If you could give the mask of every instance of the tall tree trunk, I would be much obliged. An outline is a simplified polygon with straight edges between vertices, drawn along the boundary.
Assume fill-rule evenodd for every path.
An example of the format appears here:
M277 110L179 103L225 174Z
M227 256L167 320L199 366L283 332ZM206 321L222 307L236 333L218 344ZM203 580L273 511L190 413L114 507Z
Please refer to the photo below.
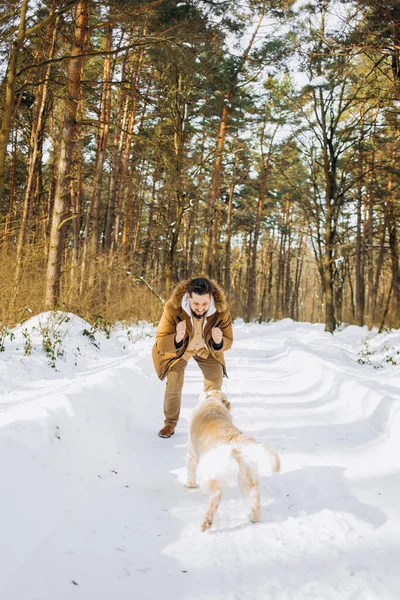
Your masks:
M121 233L121 224L128 191L128 181L131 182L133 170L129 166L135 162L131 155L133 132L137 114L138 98L136 91L140 87L141 73L144 57L144 49L139 49L138 55L134 54L133 59L136 63L133 69L133 74L130 68L129 53L124 57L123 68L124 79L130 72L131 80L131 88L134 93L133 97L127 92L124 98L120 97L119 105L121 110L123 105L120 133L114 135L113 167L111 176L107 215L105 246L108 251L108 274L106 288L106 297L109 298L112 290L112 278L114 270L114 264L117 258L116 253L121 244L120 233L126 234L126 224L124 219L124 227ZM143 123L146 106L144 104L141 123ZM129 41L133 39L133 27L130 31ZM125 251L125 243L122 243L122 257ZM124 216L129 220L129 215Z
M336 327L336 321L334 311L334 299L333 276L334 236L334 229L332 221L332 210L330 206L327 206L326 215L325 249L323 264L323 274L325 305L325 331L331 332L332 334Z
M394 85L398 100L400 100L400 30L399 26L400 18L400 9L397 3L394 2L390 10L390 4L386 7L383 8L385 18L390 17L390 27L393 37L393 48L391 52L391 63Z
M389 174L388 187L388 196L387 207L388 221L389 243L391 259L392 273L392 284L394 312L397 318L396 322L396 326L399 326L400 304L400 274L399 263L398 240L397 229L399 214L398 204L396 202L393 192L393 171ZM397 163L397 147L394 145L392 153L392 170ZM396 121L396 132L398 131Z
M284 306L283 313L285 317L290 317L290 309L292 290L293 285L292 278L291 266L292 248L291 249L292 240L291 217L289 212L288 216L287 235L287 245L285 265L284 293Z
M172 228L167 257L167 262L165 272L165 297L169 296L174 278L174 270L175 260L182 220L184 212L182 199L178 198L176 199L175 218L175 222Z
M153 178L152 191L149 209L149 214L148 219L147 230L143 246L141 273L142 277L146 276L151 247L154 242L153 236L154 232L154 218L157 201L157 186L159 175L159 154L157 150L155 160Z
M42 74L44 83L39 88L34 108L34 113L29 145L28 174L25 186L25 192L16 255L15 285L18 285L19 280L22 267L26 230L29 212L33 211L33 195L35 187L35 180L38 174L38 159L40 155L44 124L44 116L48 97L51 67L51 62ZM49 26L47 37L50 42L49 61L53 58L55 50L55 44L57 35L56 20L53 20ZM55 7L53 2L50 14L54 13Z
M101 102L100 122L96 158L94 185L93 193L92 224L90 238L86 240L89 246L89 257L90 265L88 285L89 289L93 287L95 279L96 269L96 256L98 249L100 237L100 213L103 183L104 165L107 151L109 131L109 125L111 109L111 87L110 83L111 75L111 55L110 53L112 45L112 27L108 27L106 39L106 55L104 60L103 75L103 86Z
M218 204L222 172L222 161L225 138L229 111L228 106L230 99L230 93L225 95L217 139L215 160L210 195L210 199L207 210L211 217L208 222L203 241L202 272L211 277L213 276L213 262L215 258L215 251L216 245L213 238L218 236L219 221L218 214L219 209Z
M147 110L146 102L143 104L141 112L136 141L132 147L133 131L136 120L138 108L138 99L137 94L135 94L128 124L128 132L125 140L125 144L122 162L122 185L120 189L114 226L114 248L119 240L119 232L123 212L124 214L123 226L120 242L122 256L126 255L130 241L131 243L133 201L136 185L140 178L141 167L135 164L138 154L139 143L140 135L142 131ZM138 58L134 79L134 90L140 85L142 65L144 56L142 51ZM150 83L148 84L145 96L147 95Z
M281 288L281 315L285 318L289 316L289 305L291 289L291 267L290 263L291 259L291 207L289 198L287 198L284 211L284 223L283 227L284 237L282 263Z
M284 227L282 227L280 232L280 236L278 258L278 262L276 272L275 300L274 303L274 318L278 319L282 318L282 291L284 276L284 266L285 244L285 234Z
M229 187L226 228L225 247L225 259L224 282L224 289L229 301L231 286L231 247L232 227L233 205L233 201L236 178L235 172L236 156L235 156L232 170L233 170L232 176Z
M368 281L367 309L368 313L368 327L372 328L373 299L374 277L374 206L373 195L370 190L367 200L367 212L366 233L367 245L368 267L367 273Z
M76 132L76 118L81 85L82 55L84 51L88 20L88 0L81 0L76 7L74 23L74 42L67 69L67 97L65 101L65 110L57 173L57 178L51 227L46 282L45 302L47 310L57 305L60 297L62 257L68 217L69 199L69 178L71 170L71 162Z
M122 162L121 158L124 139L124 131L126 127L129 103L129 96L121 85L119 88L119 95L117 109L115 117L112 160L112 165L110 177L110 183L109 194L106 217L106 224L104 238L104 247L107 252L111 251L113 237L113 228L115 219L116 207L116 201L120 184ZM125 81L126 77L128 51L124 56L122 68L121 79ZM132 32L131 30L130 42L132 37Z
M385 245L386 235L388 227L388 206L385 202L383 221L381 227L379 250L378 256L376 262L375 276L374 281L372 295L372 306L370 318L371 326L368 328L372 328L375 322L375 318L377 305L377 300L380 281L384 262L385 252Z
M261 8L260 17L247 46L241 57L239 64L235 72L233 73L230 88L224 93L224 104L222 110L216 148L215 158L210 195L209 208L209 212L212 216L212 220L206 231L203 242L202 271L212 277L213 275L219 245L220 211L219 201L220 191L220 186L222 174L222 162L225 139L229 114L229 105L234 99L238 77L247 61L252 48L264 18L267 0L264 0L263 4Z
M358 167L359 175L357 195L357 213L356 246L356 322L358 326L364 326L365 299L365 282L364 277L365 255L365 249L364 238L362 234L363 223L362 222L362 215L364 179L363 175L364 167L364 120L365 106L363 105L360 119L361 127L361 134L358 147Z
M258 245L261 228L261 226L267 181L269 166L269 161L263 159L261 168L259 192L254 229L253 242L253 246L251 250L251 256L249 280L248 300L246 314L246 320L249 321L254 317L257 309L256 294L257 296L256 283L256 272L258 249Z
M335 227L336 178L336 159L333 147L332 139L328 137L328 130L326 120L326 109L322 90L320 87L319 92L319 96L321 112L321 127L323 139L323 164L325 183L325 217L326 221L325 234L325 249L323 261L323 276L325 308L325 331L333 333L336 327L336 323L334 305L334 278L333 267L335 238L336 234Z
M290 317L295 320L299 320L299 300L300 286L304 262L304 236L301 236L296 254L296 264L293 289L290 308Z
M11 237L12 232L10 232L13 217L15 200L15 177L16 173L17 151L17 131L15 130L13 135L12 142L12 159L10 167L9 186L9 196L8 207L5 224L4 230L3 245L4 249L8 245L9 237Z
M257 305L256 296L257 292L256 287L256 268L258 249L258 245L261 228L266 191L274 140L279 127L279 123L275 128L271 137L267 154L264 150L264 143L267 121L265 116L263 124L260 142L261 152L261 167L259 181L259 193L254 230L252 254L251 259L249 283L249 297L247 308L247 321L254 317L257 310Z
M389 243L391 259L392 276L393 298L394 313L396 316L400 315L400 281L399 258L397 232L397 224L394 210L392 204L390 207L388 228L389 232Z
M142 222L145 192L143 189L143 184L138 187L137 199L135 203L135 214L132 245L131 260L134 261L138 250L139 246L140 233L142 228ZM148 177L148 169L146 169L144 180Z
M13 41L11 47L5 80L4 101L2 108L2 117L0 131L0 194L3 194L3 189L5 173L5 163L8 143L15 105L15 90L17 78L17 64L18 56L24 42L25 38L26 16L28 8L28 0L22 0L18 31L16 37Z
M79 219L80 209L80 201L82 193L82 177L81 170L78 169L76 181L71 183L70 189L71 201L72 225L72 255L71 278L71 289L75 293L77 292L79 255L80 239L79 233L80 227Z
M272 315L270 304L273 276L273 259L274 237L266 237L263 249L263 268L262 287L259 322L262 322Z

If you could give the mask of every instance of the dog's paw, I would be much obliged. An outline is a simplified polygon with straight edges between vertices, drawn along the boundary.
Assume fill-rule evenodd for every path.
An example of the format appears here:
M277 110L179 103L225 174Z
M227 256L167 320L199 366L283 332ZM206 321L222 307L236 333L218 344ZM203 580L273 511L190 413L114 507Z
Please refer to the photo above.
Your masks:
M206 531L206 530L211 528L212 524L212 520L210 518L206 518L203 522L201 526L201 531Z
M260 513L255 511L252 511L249 515L248 517L251 523L256 523L260 521Z
M199 485L197 483L193 482L187 482L185 485L186 488L190 489L194 489L199 488Z

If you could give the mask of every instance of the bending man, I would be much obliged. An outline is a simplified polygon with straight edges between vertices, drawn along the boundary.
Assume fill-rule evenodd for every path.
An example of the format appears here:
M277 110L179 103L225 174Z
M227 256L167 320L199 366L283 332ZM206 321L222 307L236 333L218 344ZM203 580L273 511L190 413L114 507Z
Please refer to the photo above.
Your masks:
M188 359L193 358L202 370L204 381L204 391L222 388L223 375L227 376L224 358L224 352L230 348L233 340L232 321L223 292L217 285L206 278L195 278L190 280L183 281L177 285L166 305L156 333L156 340L153 350L153 360L156 372L161 380L167 379L164 401L165 424L158 434L161 438L170 438L173 434L179 418L181 403L181 397L184 380L184 372Z

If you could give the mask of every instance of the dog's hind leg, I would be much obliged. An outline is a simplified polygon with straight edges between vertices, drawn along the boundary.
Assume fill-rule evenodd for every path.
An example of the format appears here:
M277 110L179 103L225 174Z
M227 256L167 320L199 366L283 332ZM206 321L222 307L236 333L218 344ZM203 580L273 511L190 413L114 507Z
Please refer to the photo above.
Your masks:
M187 456L187 477L186 488L194 488L198 487L196 483L196 475L198 460L196 456L193 451L192 447L189 445Z
M232 454L239 466L239 483L242 490L249 496L251 504L251 512L249 516L249 520L254 523L260 521L260 497L257 474L245 461L238 449L233 449Z
M208 509L201 527L202 531L209 529L212 525L214 516L218 508L220 502L221 496L221 489L217 480L209 480L210 499L210 503Z
M248 493L250 498L251 504L251 512L249 516L249 520L254 523L259 522L260 520L260 496L258 484L258 480L250 473L248 480Z

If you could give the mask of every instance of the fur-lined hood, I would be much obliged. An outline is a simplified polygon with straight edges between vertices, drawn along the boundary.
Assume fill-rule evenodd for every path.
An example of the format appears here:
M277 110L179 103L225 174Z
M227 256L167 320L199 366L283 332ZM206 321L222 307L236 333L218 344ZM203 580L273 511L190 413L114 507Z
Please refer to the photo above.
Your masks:
M171 369L183 356L188 345L190 336L193 336L193 318L190 313L189 304L185 296L190 279L179 283L166 303L156 334L156 339L152 353L154 365L159 378L163 380ZM232 320L226 302L224 294L218 285L212 280L212 299L204 321L203 333L205 342L211 356L222 365L223 371L227 377L224 357L224 352L230 349L233 341ZM183 319L186 323L187 327L183 343L178 349L175 342L176 328ZM218 327L223 333L223 344L221 348L215 349L213 344L212 335L213 327Z
M187 288L189 283L192 279L192 278L180 282L173 291L169 300L176 309L180 308L182 303L183 296L187 293ZM225 295L223 291L218 284L214 281L210 279L213 289L212 294L215 303L215 307L218 312L223 312L227 310L227 304Z

